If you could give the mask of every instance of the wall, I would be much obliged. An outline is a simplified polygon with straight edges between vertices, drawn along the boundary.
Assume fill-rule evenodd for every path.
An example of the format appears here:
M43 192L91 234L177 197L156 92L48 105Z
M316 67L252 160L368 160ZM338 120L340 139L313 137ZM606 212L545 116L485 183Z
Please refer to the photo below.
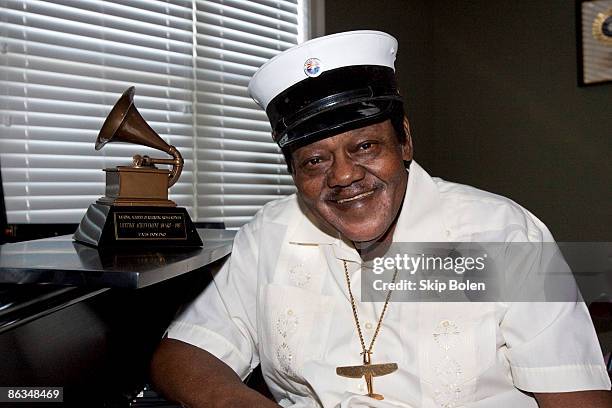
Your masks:
M557 0L504 2L443 0L331 1L326 1L326 27L328 33L350 29L375 28L390 32L400 39L397 67L407 100L416 146L416 158L434 175L475 186L510 197L530 210L547 224L557 239L563 241L612 241L612 84L583 88L577 86L575 15L574 2Z

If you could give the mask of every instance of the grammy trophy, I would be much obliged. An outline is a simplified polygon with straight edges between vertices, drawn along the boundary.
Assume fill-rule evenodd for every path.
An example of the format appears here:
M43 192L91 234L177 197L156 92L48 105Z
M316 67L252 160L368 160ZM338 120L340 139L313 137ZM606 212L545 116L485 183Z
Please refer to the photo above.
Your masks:
M168 189L175 184L181 174L184 162L180 153L175 147L165 142L144 120L134 105L133 100L135 88L131 87L124 92L107 117L100 131L95 144L95 149L100 150L106 143L125 142L149 147L168 153L172 158L161 159L138 155L133 156L132 165L103 169L106 173L106 188L105 195L90 205L73 238L78 242L97 247L202 247L202 242L185 208L177 207L175 202L168 199ZM172 165L170 170L157 168L156 165Z

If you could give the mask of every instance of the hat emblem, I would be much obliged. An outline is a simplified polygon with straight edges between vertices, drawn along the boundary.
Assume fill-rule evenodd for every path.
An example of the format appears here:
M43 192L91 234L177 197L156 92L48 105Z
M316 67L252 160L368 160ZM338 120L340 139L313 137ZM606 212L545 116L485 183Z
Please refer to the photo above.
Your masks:
M321 62L319 59L315 58L308 58L304 63L304 71L307 76L312 77L317 77L321 72Z

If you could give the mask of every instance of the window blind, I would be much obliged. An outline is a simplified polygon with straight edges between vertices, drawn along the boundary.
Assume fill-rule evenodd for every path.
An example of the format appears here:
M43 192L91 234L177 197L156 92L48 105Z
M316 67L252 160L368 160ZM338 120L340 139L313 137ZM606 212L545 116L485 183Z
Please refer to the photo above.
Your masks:
M135 104L147 122L169 143L177 146L186 161L180 180L170 191L170 198L189 211L195 221L226 222L227 227L236 227L246 222L267 201L291 193L294 189L278 148L271 142L269 126L265 115L246 94L249 78L264 61L307 37L307 2L283 0L218 0L214 1L182 0L159 1L145 0L54 0L0 0L1 35L0 46L0 159L8 223L78 223L87 207L104 193L104 168L128 164L134 153L163 157L164 153L135 145L110 143L100 151L94 151L94 140L110 108L128 86L136 86Z
M78 223L87 207L104 193L104 174L100 169L129 164L132 155L138 152L158 157L161 152L126 144L109 144L97 153L94 148L94 141L105 117L121 93L132 84L138 89L135 102L144 118L167 142L178 147L185 158L186 164L182 177L172 190L172 198L179 205L192 208L193 157L192 94L192 9L190 1L155 2L147 1L131 1L56 0L52 2L31 0L2 0L2 51L1 55L2 117L0 145L3 182L8 223Z
M286 171L286 166L278 148L271 140L271 131L266 115L252 100L247 93L248 82L259 66L278 53L296 44L301 40L300 15L302 5L295 1L268 0L253 2L233 0L196 1L196 49L197 57L195 65L196 87L196 121L197 125L196 150L198 158L197 168L198 216L207 221L224 221L227 227L237 227L248 221L257 210L268 201L293 192L294 188L291 177Z

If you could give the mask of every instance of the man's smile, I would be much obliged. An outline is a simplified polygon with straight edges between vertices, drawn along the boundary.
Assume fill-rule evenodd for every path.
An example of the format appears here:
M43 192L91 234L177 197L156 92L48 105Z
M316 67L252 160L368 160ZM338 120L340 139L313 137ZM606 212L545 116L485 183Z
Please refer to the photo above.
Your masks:
M376 189L372 189L372 190L361 193L350 197L336 200L334 200L337 204L341 204L350 202L362 199L371 195L375 193Z

